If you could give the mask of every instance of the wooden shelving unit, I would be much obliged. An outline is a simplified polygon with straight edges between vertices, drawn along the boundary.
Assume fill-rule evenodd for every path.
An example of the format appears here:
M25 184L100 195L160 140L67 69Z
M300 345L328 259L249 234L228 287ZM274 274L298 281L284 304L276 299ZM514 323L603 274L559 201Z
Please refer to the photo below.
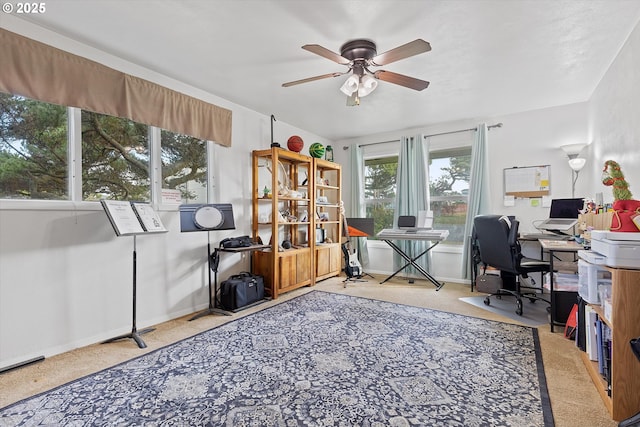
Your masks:
M252 187L252 230L253 238L271 246L268 250L256 252L253 258L253 271L265 277L265 292L274 299L280 294L303 286L314 285L317 280L339 275L341 270L340 243L341 232L340 199L341 168L339 164L303 155L280 148L273 148L266 150L255 150L252 155L253 174ZM316 243L316 227L322 230L331 243L324 241ZM326 197L326 203L316 204L317 197ZM328 220L320 222L319 214L328 215ZM265 188L271 193L265 196Z
M611 367L611 391L609 396L609 386L599 373L598 363L590 360L587 354L583 352L581 356L588 372L612 417L615 421L620 421L630 417L640 412L640 366L640 362L635 356L630 348L629 341L640 336L640 274L640 270L632 270L613 268L608 268L612 275L612 312L611 319L606 318L600 306L593 306L600 318L611 328L612 336Z
M341 208L341 168L339 164L321 159L314 159L314 183L317 214L327 216L328 220L319 220L317 215L315 226L321 230L325 237L324 242L315 244L316 279L320 280L339 275L342 269L341 254L342 221ZM323 203L318 202L322 198L326 198L327 202Z

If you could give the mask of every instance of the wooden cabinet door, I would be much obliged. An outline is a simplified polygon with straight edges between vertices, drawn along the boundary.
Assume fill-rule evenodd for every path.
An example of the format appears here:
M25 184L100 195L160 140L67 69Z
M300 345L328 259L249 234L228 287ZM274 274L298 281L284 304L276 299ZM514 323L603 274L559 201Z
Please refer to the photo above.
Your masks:
M330 264L330 268L329 272L333 272L339 274L341 270L342 264L342 258L341 260L342 254L340 244L335 244L330 247L330 252L329 256Z
M296 277L296 269L297 271L296 258L298 257L292 256L281 256L279 260L280 266L280 280L276 285L280 289L284 289L295 284L297 282Z
M316 247L316 276L321 277L331 272L331 260L330 247Z
M308 249L307 251L300 253L296 257L296 272L297 284L311 279L311 264L310 252Z

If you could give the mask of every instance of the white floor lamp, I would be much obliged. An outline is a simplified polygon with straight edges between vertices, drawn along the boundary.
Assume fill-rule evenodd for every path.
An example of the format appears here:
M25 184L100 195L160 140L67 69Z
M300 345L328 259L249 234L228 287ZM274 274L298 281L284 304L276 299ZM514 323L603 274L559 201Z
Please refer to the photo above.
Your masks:
M568 158L568 163L572 170L572 192L571 194L572 198L575 197L575 185L577 181L580 170L585 166L586 160L585 158L578 157L581 151L587 144L570 144L559 147L564 151Z

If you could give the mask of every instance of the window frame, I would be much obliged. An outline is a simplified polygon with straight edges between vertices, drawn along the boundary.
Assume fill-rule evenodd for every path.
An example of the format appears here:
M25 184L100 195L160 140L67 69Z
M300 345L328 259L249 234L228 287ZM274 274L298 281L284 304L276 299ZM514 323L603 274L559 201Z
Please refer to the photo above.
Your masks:
M0 198L0 210L54 210L58 211L77 210L102 210L99 201L84 201L82 193L82 108L67 106L67 158L68 162L67 175L67 186L68 200L22 199ZM161 128L153 126L148 126L149 142L149 168L150 202L158 211L177 211L179 205L162 203L162 176L160 154L161 156ZM215 167L216 158L215 153L215 142L206 139L207 179L207 203L211 203L216 192Z
M472 151L472 146L470 144L466 146L460 146L448 148L441 148L431 149L429 152L429 159L430 163L434 159L449 158L462 155L468 155L471 159ZM430 210L434 202L444 202L448 201L455 202L465 202L467 206L465 217L468 215L469 195L468 191L466 195L460 194L439 196L435 196L429 191L428 199ZM446 240L441 243L451 247L461 246L460 247L464 246L464 241L452 241ZM429 170L429 186L431 182L431 167ZM437 154L437 156L432 156L433 154Z
M395 200L395 195L396 189L393 189L394 193L393 197L377 198L375 199L366 197L366 190L363 198L364 204L365 212L369 210L369 207L373 206L377 204L386 204L388 203L393 205ZM365 169L363 172L363 178L365 181L362 186L366 186L366 174L367 162L371 160L386 159L395 159L396 167L398 162L399 154L387 153L387 154L367 156L363 159L363 166ZM378 239L374 236L371 236L371 239L376 240ZM392 161L387 163L393 163Z
M465 154L472 155L472 140L459 140L450 144L436 144L430 145L428 153L429 158L426 160L430 162L432 158L452 157L456 155ZM399 143L387 144L387 149L373 149L369 152L365 152L363 158L363 168L366 168L367 161L373 159L394 157L399 159ZM465 201L467 204L467 215L468 213L469 194L466 195L434 196L429 191L427 197L430 209L433 202L446 201ZM433 250L439 252L460 253L462 249L464 242L449 242L445 240ZM368 200L374 200L379 203L381 199L367 199L365 195L364 200L365 209L371 204ZM369 241L376 246L380 243L374 238ZM431 171L429 168L429 181L428 186L431 181ZM431 157L437 153L439 157ZM366 172L363 169L363 178ZM384 244L379 247L384 247Z

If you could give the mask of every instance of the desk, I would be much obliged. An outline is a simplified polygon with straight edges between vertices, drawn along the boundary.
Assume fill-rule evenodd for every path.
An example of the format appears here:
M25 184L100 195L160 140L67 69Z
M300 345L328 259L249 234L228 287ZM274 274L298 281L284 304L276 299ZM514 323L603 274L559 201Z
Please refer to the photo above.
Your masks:
M407 267L412 266L421 274L435 285L438 291L444 284L440 282L421 266L415 262L425 255L442 241L446 240L449 234L449 230L435 230L419 229L415 230L399 229L383 229L377 235L378 238L384 241L398 254L404 259L407 263L380 283L382 284L389 280ZM407 254L391 240L429 241L433 243L425 250L414 257Z
M556 309L555 305L553 288L554 282L554 252L571 252L575 254L579 250L584 249L583 245L579 244L574 241L540 239L539 242L541 246L541 250L549 253L549 258L551 274L550 275L549 286L551 306L550 317L550 328L551 332L554 332L554 326L561 326L562 324L556 322L555 317L555 313Z

